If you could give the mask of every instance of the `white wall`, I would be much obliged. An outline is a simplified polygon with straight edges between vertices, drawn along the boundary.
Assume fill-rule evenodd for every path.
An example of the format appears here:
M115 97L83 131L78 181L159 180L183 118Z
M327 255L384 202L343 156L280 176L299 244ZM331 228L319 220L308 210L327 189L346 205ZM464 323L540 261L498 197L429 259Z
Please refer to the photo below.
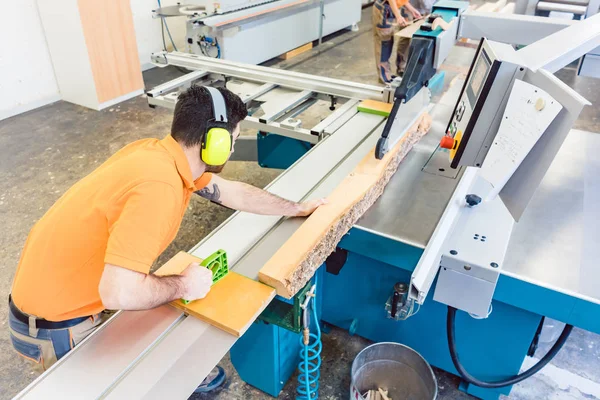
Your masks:
M0 55L0 120L42 106L60 99L60 95L37 8L36 0L13 0L2 2L2 15L0 26L0 42L2 51Z
M131 8L132 10L140 60L143 71L153 66L150 62L150 57L152 53L162 50L163 46L162 44L160 19L152 19L152 10L157 8L158 4L157 0L131 0ZM176 45L180 51L185 49L185 17L171 17L166 19L169 28ZM175 5L179 0L161 0L162 6ZM165 39L168 50L173 50L167 34L165 29Z
M25 112L61 99L39 14L36 0L11 0L2 2L2 23L0 23L0 94L0 120ZM160 19L152 19L152 10L157 8L157 0L131 0L131 4L140 60L143 71L154 66L150 62L151 53L162 50ZM172 17L167 20L172 35L178 48L185 49L185 17ZM163 6L173 5L182 0L162 0ZM165 36L169 51L172 50L168 36Z

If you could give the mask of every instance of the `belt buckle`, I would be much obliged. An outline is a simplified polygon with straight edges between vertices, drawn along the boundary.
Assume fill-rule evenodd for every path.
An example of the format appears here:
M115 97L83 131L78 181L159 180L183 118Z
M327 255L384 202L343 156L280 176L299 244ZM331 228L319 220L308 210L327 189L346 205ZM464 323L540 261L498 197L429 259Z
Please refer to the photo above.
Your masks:
M29 336L34 337L32 338L37 338L39 330L37 327L36 321L36 317L29 315L28 318L29 324L28 322L29 332Z

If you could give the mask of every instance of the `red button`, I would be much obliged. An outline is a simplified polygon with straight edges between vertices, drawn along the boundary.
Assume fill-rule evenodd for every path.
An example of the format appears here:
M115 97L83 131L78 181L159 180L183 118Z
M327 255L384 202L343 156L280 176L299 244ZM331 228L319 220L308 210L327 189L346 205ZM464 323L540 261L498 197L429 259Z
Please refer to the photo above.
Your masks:
M455 139L449 136L445 136L441 139L440 143L440 147L442 148L449 149L453 149L455 144Z

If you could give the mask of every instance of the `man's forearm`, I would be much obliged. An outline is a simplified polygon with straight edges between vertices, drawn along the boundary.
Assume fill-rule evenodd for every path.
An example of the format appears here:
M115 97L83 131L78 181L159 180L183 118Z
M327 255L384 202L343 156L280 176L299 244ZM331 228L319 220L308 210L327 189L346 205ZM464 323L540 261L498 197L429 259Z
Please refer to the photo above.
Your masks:
M266 191L244 183L235 181L229 181L219 178L213 179L209 185L197 193L201 196L215 203L237 210L264 215L272 215L293 216L298 215L300 208L298 203L288 200L282 198Z
M142 310L154 308L184 296L185 290L184 278L181 276L168 276L160 277L149 274L148 275L114 266L107 265L99 286L99 290L102 302L107 309L136 310Z
M151 309L183 297L185 292L185 287L183 278L177 275L160 277L150 274L145 276L143 288L136 298L131 299L129 310L136 310Z

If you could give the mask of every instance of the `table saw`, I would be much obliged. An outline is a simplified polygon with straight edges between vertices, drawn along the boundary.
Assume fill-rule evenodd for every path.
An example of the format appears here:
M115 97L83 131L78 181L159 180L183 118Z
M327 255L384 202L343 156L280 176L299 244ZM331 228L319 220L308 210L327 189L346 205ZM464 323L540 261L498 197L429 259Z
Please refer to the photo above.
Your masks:
M599 242L600 192L599 163L600 135L570 129L580 111L588 102L551 74L600 45L599 16L577 23L549 20L537 37L535 31L527 33L531 45L520 51L502 44L502 32L491 26L488 40L468 24L488 17L465 11L464 2L438 2L439 12L455 27L421 35L436 42L426 60L435 60L434 74L459 36L481 40L466 80L454 82L435 104L421 104L434 118L431 130L410 152L377 201L339 243L336 250L317 271L317 314L321 324L339 327L371 340L399 342L412 347L434 366L458 375L447 341L448 307L460 310L452 327L463 368L482 381L498 381L518 373L526 356L534 353L544 316L600 334L600 293L594 247ZM174 108L179 89L191 84L224 85L240 95L252 112L242 125L258 131L257 136L236 142L236 158L256 160L262 165L287 169L265 189L295 202L326 197L383 138L390 140L406 127L388 124L385 116L357 111L360 100L402 101L396 113L406 109L407 82L420 82L428 90L433 75L424 80L410 77L385 88L187 54L155 53L155 63L189 68L192 72L147 92L149 105ZM297 367L300 349L299 312L307 290L302 290L290 300L278 296L240 339L167 305L149 311L121 311L24 390L17 398L57 397L68 398L187 398L215 365L228 353L242 380L276 397ZM256 280L260 269L304 221L237 212L189 251L200 258L225 248L231 270ZM334 110L313 127L301 126L300 115L317 100L327 100ZM495 399L510 392L510 386L486 388L472 384L462 375L462 390L482 399ZM503 30L510 37L535 17L508 16L515 29ZM519 122L507 130L505 120ZM402 120L393 111L388 119Z

